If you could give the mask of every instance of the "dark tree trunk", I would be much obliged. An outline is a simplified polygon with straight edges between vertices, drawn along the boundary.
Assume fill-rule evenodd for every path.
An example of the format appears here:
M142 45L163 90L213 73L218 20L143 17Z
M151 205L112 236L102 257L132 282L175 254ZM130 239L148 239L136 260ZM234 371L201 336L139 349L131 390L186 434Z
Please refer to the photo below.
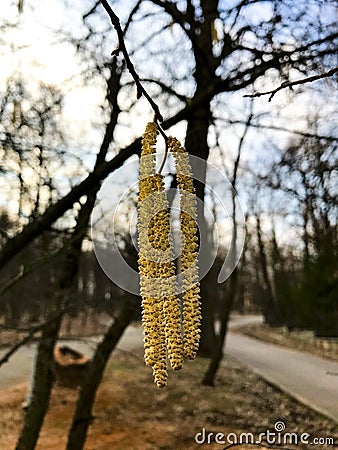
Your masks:
M96 393L101 381L105 367L110 356L116 345L130 322L133 315L138 306L139 301L137 297L132 297L124 305L120 313L108 330L102 341L98 346L87 374L79 395L68 439L66 450L79 450L83 449L88 429L93 418L92 411L95 399Z
M235 265L238 257L237 250L238 229L236 203L236 187L238 171L242 150L243 144L253 116L252 105L251 103L251 111L248 117L243 134L239 142L237 156L234 164L231 183L232 187L231 198L232 196L232 224L233 228L231 244L229 251L231 264L235 269L230 278L230 286L228 298L226 298L226 290L224 290L225 297L223 300L223 310L220 318L221 324L221 328L217 338L216 343L209 366L202 380L202 384L211 386L214 385L216 375L223 358L223 350L228 327L229 316L235 302L236 290L238 282L238 269Z
M223 350L228 329L229 318L234 302L235 294L237 283L238 276L238 272L236 268L231 277L230 282L230 287L229 298L224 300L224 308L222 313L220 317L221 324L221 328L219 333L217 336L217 342L211 359L208 368L203 377L202 382L203 385L213 386L215 383L215 379L223 357Z
M204 22L198 25L200 29L200 35L196 34L196 45L194 46L195 66L195 71L194 75L196 83L196 90L193 99L204 98L189 116L187 122L187 131L185 145L187 152L192 155L207 161L209 154L208 135L211 118L211 113L210 104L212 96L205 96L215 79L215 71L217 64L212 51L212 25L218 14L218 1L212 0L202 3ZM199 356L210 357L213 353L215 347L216 339L214 327L215 313L215 299L212 294L208 290L208 278L204 277L201 281L201 299L202 313L201 336ZM209 232L205 224L204 213L204 207L198 206L198 221L201 235L201 239L204 243L208 243L208 237L204 235ZM197 197L203 202L205 189L205 173L199 173L202 181L195 181L195 185ZM202 252L199 256L200 266L202 265L207 255ZM207 244L204 252L210 251Z
M32 398L26 412L25 421L24 426L17 445L17 450L29 450L34 448L40 432L44 417L47 411L54 380L52 374L52 370L54 361L53 352L55 344L57 340L63 316L61 313L57 319L47 326L44 330L41 337L39 346L32 391ZM65 257L62 270L59 281L56 286L60 293L56 296L55 303L57 308L61 308L70 302L65 299L69 297L71 288L77 273L78 262L81 252L82 241L86 231L89 218L95 202L95 194L88 196L87 202L80 211L75 229L73 235L75 238Z
M25 418L24 426L15 450L33 450L36 445L46 412L48 408L54 377L52 368L53 354L54 347L62 320L62 314L57 319L47 326L43 330L38 349L38 353L36 363L34 381L32 393L32 399L28 407Z
M259 216L257 214L256 221L256 228L257 238L259 250L260 262L264 284L265 284L265 293L263 301L263 310L265 319L268 324L272 326L278 326L280 323L280 315L278 309L273 291L272 286L268 272L268 263L264 243L262 238L262 234L260 220Z
M193 155L201 158L207 161L209 150L207 141L210 117L210 104L206 102L189 118L188 123L186 140L185 145L188 152ZM201 301L202 311L201 338L199 356L209 357L212 353L214 348L215 342L214 320L215 304L214 299L208 289L208 275L201 280ZM208 229L205 222L203 203L198 203L198 220L200 235L201 250L199 256L200 271L203 271L203 262L210 259L207 254L210 251L208 243ZM202 176L203 182L195 182L196 193L199 199L203 202L204 198L205 176L203 172Z

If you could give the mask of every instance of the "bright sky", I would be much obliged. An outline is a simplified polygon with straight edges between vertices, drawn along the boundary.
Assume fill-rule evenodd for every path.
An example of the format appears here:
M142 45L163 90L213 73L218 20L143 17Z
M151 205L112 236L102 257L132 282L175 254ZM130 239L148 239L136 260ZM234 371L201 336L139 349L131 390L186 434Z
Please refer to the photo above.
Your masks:
M81 139L91 140L95 138L97 133L92 128L92 119L97 116L97 107L103 100L103 92L93 86L85 87L79 83L76 77L81 71L81 64L76 56L74 47L58 38L56 31L72 29L72 31L80 30L81 22L81 13L75 11L76 5L72 7L70 2L66 8L64 2L56 0L50 0L46 2L39 0L34 1L26 0L24 4L24 10L22 14L18 15L16 3L2 5L3 19L19 24L4 35L4 45L0 45L0 85L2 90L7 80L15 73L22 73L27 81L41 81L46 84L58 86L66 93L64 109L64 118L67 122L68 130L74 139L81 144ZM85 131L91 129L91 138Z
M1 49L1 57L6 59L6 64L4 64L0 75L2 80L10 75L14 71L20 70L23 73L51 84L58 84L63 82L76 71L76 66L74 58L74 51L71 46L64 44L54 45L55 38L50 31L65 27L65 18L69 17L66 12L62 2L52 0L47 2L34 2L34 9L31 4L33 2L25 1L23 14L19 15L15 4L11 6L8 4L3 5L3 19L19 24L11 31L6 33L5 39L6 46Z
M80 34L83 10L87 3L79 0L73 2L57 0L25 0L23 14L19 15L17 11L17 1L5 2L2 6L2 21L18 22L18 26L0 36L0 90L4 89L6 81L14 73L21 72L27 80L40 80L45 83L55 85L64 90L66 94L64 117L68 131L78 146L84 145L89 149L92 145L96 151L100 132L95 125L101 121L99 106L104 101L104 93L99 86L85 86L75 77L81 73L81 64L76 56L74 47L61 41L55 30L69 30L73 33ZM255 113L273 113L277 106L281 107L281 118L278 122L290 129L302 130L306 125L304 119L308 112L309 102L308 94L290 101L286 92L279 92L272 103L268 103L264 96L255 103ZM144 99L140 99L135 110L132 129L120 126L117 135L121 141L127 143L142 133L145 122L152 116L143 113L150 110ZM250 146L247 146L243 156L244 161L257 160L271 157L271 151L266 146L266 138L264 133L253 130L250 134ZM235 157L238 141L242 131L240 127L231 131L225 125L220 138L221 149L227 153L228 162ZM232 95L231 103L227 106L231 112L231 118L245 119L243 112L243 93ZM185 124L178 124L173 130L182 141L185 133ZM286 142L289 137L286 133L273 133L280 143ZM265 89L272 87L267 77L262 83ZM219 162L215 152L211 159L214 164ZM312 109L317 108L317 103L311 98ZM93 158L84 163L88 166L92 165ZM123 14L120 3L118 14ZM68 81L75 76L73 82Z
M0 85L3 86L7 79L15 72L21 72L26 79L40 80L48 84L56 85L67 92L64 114L66 120L70 122L72 131L75 138L80 139L85 130L92 129L93 139L97 136L92 126L92 119L97 116L97 106L103 102L104 94L100 88L95 86L85 87L76 83L76 79L70 83L69 79L81 73L81 65L75 54L74 47L64 42L58 42L56 30L69 30L81 34L82 11L83 5L78 2L65 2L58 0L49 0L48 2L40 0L25 0L23 13L19 17L16 1L2 5L3 19L13 22L18 20L19 26L4 35L5 45L0 45ZM298 116L297 129L301 129L304 125L302 117L303 106L298 103L290 102L284 110L285 117ZM236 102L235 95L232 104L232 115L237 112L239 118L243 109L243 101L241 93ZM256 102L256 111L260 112L272 110L264 97L261 101ZM142 132L143 120L135 120L134 135L138 135ZM235 135L227 135L227 146L233 147L238 139ZM139 103L136 114L148 108L143 98ZM282 91L276 98L276 103L285 100L285 95ZM183 137L184 127L180 126L178 130ZM265 80L265 88L269 86ZM122 135L126 130L121 130ZM85 134L87 140L89 135Z

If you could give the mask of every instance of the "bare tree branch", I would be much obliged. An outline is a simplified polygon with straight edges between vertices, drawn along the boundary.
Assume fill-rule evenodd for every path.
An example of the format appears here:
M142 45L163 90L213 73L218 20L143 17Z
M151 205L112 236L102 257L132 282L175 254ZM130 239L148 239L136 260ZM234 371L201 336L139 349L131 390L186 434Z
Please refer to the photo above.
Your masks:
M317 81L317 80L333 76L334 74L338 72L338 67L335 67L326 72L313 76L293 81L291 81L283 82L280 86L273 90L269 91L261 92L257 92L253 94L247 94L243 96L252 98L254 97L258 97L271 94L268 101L270 102L276 93L283 89L288 88L292 89L293 86L299 85L311 82Z
M155 121L163 122L163 117L160 112L158 105L156 104L148 93L143 86L133 64L130 59L129 54L126 48L124 40L124 33L121 27L119 18L114 12L109 4L106 0L101 0L102 5L108 14L115 29L117 33L118 37L118 47L114 50L112 54L118 55L121 51L125 59L127 68L134 80L137 87L137 96L138 100L143 94L145 96L152 108L155 114Z
M152 0L152 3L164 9L165 12L171 16L173 20L177 23L186 34L193 44L196 45L196 36L194 32L194 28L196 24L194 14L195 11L193 6L187 6L187 13L185 14L179 10L173 2L160 0ZM186 25L189 24L189 27Z
M290 129L284 127L272 125L266 125L258 123L251 122L249 127L260 129L275 130L297 135L308 138L312 138L320 140L324 140L330 142L338 142L338 137L333 136L321 135L319 134L306 132L298 130ZM241 124L245 125L247 121L243 120L237 120L225 119L220 117L214 116L214 120L224 122L227 124L232 125Z
M51 251L29 265L21 264L19 268L18 273L11 278L3 284L0 288L0 298L12 287L23 279L27 276L46 264L67 250L83 233L80 231L62 246L53 251Z
M158 129L163 138L165 142L165 147L164 158L162 163L159 169L159 173L161 173L165 163L167 157L168 149L167 141L168 141L167 135L165 133L159 122L163 122L163 117L160 112L158 105L154 101L143 86L127 51L124 40L124 33L121 27L119 18L114 12L110 6L107 0L101 0L102 5L108 14L115 29L117 33L118 37L118 47L111 53L114 55L118 55L121 51L126 61L126 66L128 70L135 82L137 87L137 99L141 98L142 94L147 99L152 108L154 112L154 121L158 124Z
M27 331L27 335L18 342L11 347L0 359L0 368L4 364L8 362L9 360L21 347L25 345L33 339L34 335L43 330L44 328L49 326L53 322L61 316L67 311L75 307L65 304L61 309L53 313L42 323L32 327Z
M91 15L95 12L100 3L100 0L97 0L94 5L95 6L92 6L90 10L82 16L82 19L85 20Z
M169 94L174 96L178 99L186 104L187 102L187 97L184 95L180 94L174 89L170 86L169 86L162 81L160 80L156 80L148 78L143 78L142 77L141 82L154 84L160 87L162 91ZM127 86L129 85L133 82L129 82L124 85Z

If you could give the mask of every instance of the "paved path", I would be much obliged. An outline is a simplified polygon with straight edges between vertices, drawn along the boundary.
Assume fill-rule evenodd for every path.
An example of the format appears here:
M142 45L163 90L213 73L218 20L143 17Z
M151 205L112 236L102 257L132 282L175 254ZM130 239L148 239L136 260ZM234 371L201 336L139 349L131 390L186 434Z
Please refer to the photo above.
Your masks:
M22 347L10 358L9 362L0 367L0 389L2 389L19 382L28 379L32 365L32 361L34 356L35 345L28 345L23 347ZM2 349L0 352L0 358L6 353L6 349Z
M259 315L232 315L229 322L228 327L230 330L247 325L256 325L263 324L263 316Z
M36 344L35 343L22 347L10 358L9 362L0 367L0 389L2 389L19 382L28 380L29 379L34 361L34 357L36 349ZM130 351L141 346L143 341L142 332L141 327L129 326L122 337L117 346L117 350ZM59 343L68 344L73 348L90 356L93 354L96 345L99 339L97 338L88 338L81 340L60 340ZM6 353L5 348L0 351L0 357Z
M329 360L264 342L238 334L230 332L227 337L225 352L243 362L273 384L278 386L303 403L331 418L338 422L338 363Z

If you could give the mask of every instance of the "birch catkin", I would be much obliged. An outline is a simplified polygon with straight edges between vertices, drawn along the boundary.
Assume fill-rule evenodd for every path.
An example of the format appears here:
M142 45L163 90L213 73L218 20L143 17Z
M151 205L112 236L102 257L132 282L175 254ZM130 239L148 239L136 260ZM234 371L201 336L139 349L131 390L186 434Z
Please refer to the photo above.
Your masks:
M154 382L160 387L165 386L167 378L167 354L173 370L178 370L182 367L184 355L190 359L194 358L198 350L200 317L198 272L197 261L197 247L196 203L190 168L189 160L179 155L183 150L174 138L168 138L168 148L173 152L177 168L181 203L181 229L186 241L181 256L181 268L183 275L183 322L181 316L181 307L173 258L173 248L170 230L170 217L163 176L156 173L156 141L158 130L155 123L148 123L142 139L142 151L140 161L138 215L138 227L140 287L142 299L142 318L144 333L145 363L153 368Z
M200 336L201 310L200 305L200 288L198 278L198 268L197 261L198 249L197 226L197 216L196 199L189 157L185 150L176 138L168 137L168 144L169 150L174 156L180 200L180 211L181 230L185 243L180 255L181 261L181 272L183 276L183 318L184 340L184 355L189 359L194 359L198 351Z

